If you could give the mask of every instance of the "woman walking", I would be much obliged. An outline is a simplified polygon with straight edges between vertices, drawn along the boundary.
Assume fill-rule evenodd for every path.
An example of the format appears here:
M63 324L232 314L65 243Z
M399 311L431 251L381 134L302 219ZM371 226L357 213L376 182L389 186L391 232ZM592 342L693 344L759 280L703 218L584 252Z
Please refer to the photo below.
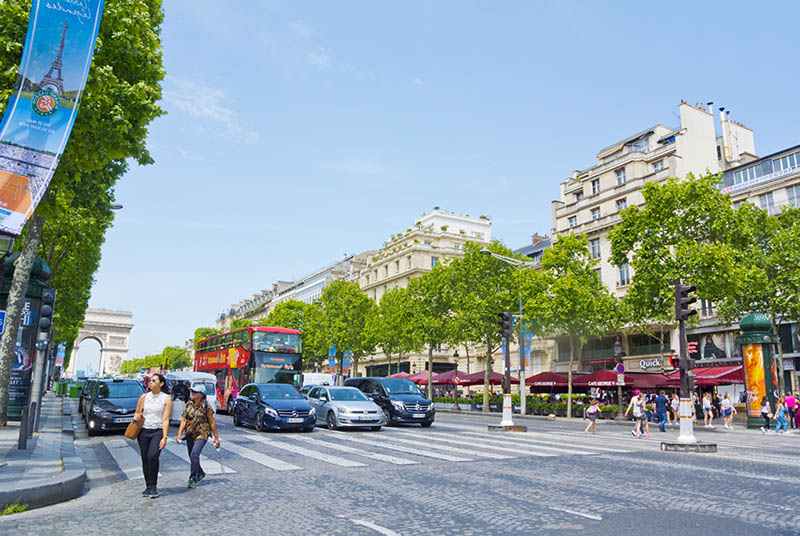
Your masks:
M596 433L596 420L599 412L598 399L593 397L590 407L586 409L586 415L590 422L585 429L585 433L588 434L591 428L592 433Z
M776 422L776 427L775 432L776 434L788 432L788 422L786 418L787 411L784 397L780 397L776 402L776 408L775 412Z
M191 464L188 488L194 488L206 475L200 465L200 455L210 436L213 432L215 448L219 448L220 444L213 411L207 402L204 385L198 384L191 387L191 403L187 404L183 413L176 440L179 443L185 430L185 437Z
M166 446L169 428L169 419L172 407L172 401L169 395L165 377L161 374L155 374L149 378L149 391L140 397L134 417L135 422L144 422L137 438L141 455L143 472L146 486L142 496L156 499L160 494L157 487L157 481L159 469L159 458L161 450Z
M707 392L703 395L702 402L702 409L704 416L704 426L706 427L713 428L713 416L714 418L711 396L709 392Z
M724 422L724 427L728 429L733 429L732 421L734 413L737 413L730 397L729 393L726 392L723 399L721 403L721 409L722 415Z
M636 421L636 426L632 434L638 439L642 438L641 437L643 427L646 431L646 437L650 439L649 428L645 406L644 395L640 393L632 398L630 403L624 414L627 415L631 410Z
M762 433L767 433L770 427L770 420L772 416L768 399L766 396L762 397L760 405L762 418L765 420L765 425L761 427Z

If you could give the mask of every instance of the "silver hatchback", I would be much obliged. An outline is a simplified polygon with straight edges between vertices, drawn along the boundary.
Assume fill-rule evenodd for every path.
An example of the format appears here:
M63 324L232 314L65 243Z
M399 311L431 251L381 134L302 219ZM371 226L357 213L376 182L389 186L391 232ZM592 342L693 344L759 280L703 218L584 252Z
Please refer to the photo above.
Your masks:
M340 386L316 386L308 393L308 401L316 410L317 423L323 420L331 431L341 427L367 427L377 432L386 422L383 410L376 404L370 400L357 388Z

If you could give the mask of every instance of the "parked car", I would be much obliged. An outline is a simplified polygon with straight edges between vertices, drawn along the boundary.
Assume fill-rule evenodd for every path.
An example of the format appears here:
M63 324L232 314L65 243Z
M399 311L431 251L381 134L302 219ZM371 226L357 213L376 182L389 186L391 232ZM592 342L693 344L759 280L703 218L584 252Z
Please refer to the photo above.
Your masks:
M407 379L376 377L362 377L346 379L345 386L356 387L375 403L383 409L386 415L386 425L418 423L423 427L429 427L433 424L435 417L435 408L431 401L425 397L414 383Z
M235 426L250 425L260 431L273 430L301 430L309 432L315 427L316 419L316 410L299 392L292 384L269 383L267 384L249 384L243 387L236 399L233 409L233 421Z
M303 397L307 398L311 390L318 386L315 384L311 384L309 385L305 385L299 389L300 393Z
M79 413L85 420L84 407L88 399L91 397L92 391L98 380L95 379L85 379L82 384L79 391L78 402L78 409Z
M354 387L317 386L311 390L308 396L308 401L316 410L317 424L321 421L325 422L330 430L334 430L340 427L368 427L378 432L385 423L385 415L382 409L359 390Z
M88 435L94 435L100 431L115 430L124 430L132 420L140 396L145 392L140 382L126 379L102 379L97 381L91 398L87 400L85 411L87 420Z

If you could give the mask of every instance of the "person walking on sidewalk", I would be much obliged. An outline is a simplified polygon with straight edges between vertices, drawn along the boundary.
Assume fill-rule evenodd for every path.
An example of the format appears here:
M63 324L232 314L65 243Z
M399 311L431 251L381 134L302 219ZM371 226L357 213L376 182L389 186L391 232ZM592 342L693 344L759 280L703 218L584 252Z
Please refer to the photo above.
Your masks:
M586 410L586 417L590 420L589 424L585 427L585 433L588 434L591 428L592 433L596 433L596 420L598 416L599 410L598 402L599 402L597 398L593 398L590 406Z
M797 405L796 397L790 392L785 393L786 409L788 414L788 418L789 424L792 429L796 428L795 417Z
M784 433L788 432L788 423L786 417L787 412L784 397L780 397L776 403L775 417L776 419L776 426L775 433L777 434Z
M723 399L721 403L721 410L724 423L724 427L732 430L733 428L732 422L733 416L736 412L735 408L731 399L729 393L726 392Z
M709 392L707 392L703 395L702 404L702 409L704 416L704 426L709 428L713 428L713 416L714 418L711 396Z
M669 402L665 395L665 391L661 390L658 395L655 399L655 411L657 416L659 420L659 427L661 432L666 432L665 425L667 421L667 413Z
M765 421L765 425L760 428L763 434L768 432L770 427L770 419L772 418L772 414L770 409L770 405L767 396L762 397L760 405L761 409L761 416Z
M142 407L141 412L137 412L133 417L136 422L144 422L137 438L142 461L142 467L146 485L142 497L157 498L160 494L157 487L157 481L159 470L159 458L161 450L166 446L169 428L169 420L172 408L172 401L168 393L168 388L163 374L158 373L151 376L149 380L149 391L141 396L137 407Z
M631 410L636 421L636 426L632 433L637 439L641 439L642 430L644 427L647 439L651 437L649 433L649 425L645 408L645 402L644 397L641 392L632 398L630 403L625 413L626 416Z
M215 448L220 448L220 443L212 408L207 404L205 389L202 384L195 384L191 389L191 403L187 404L183 413L176 440L180 442L183 433L185 438L191 464L188 488L194 488L206 475L200 464L200 455L210 436L213 432Z

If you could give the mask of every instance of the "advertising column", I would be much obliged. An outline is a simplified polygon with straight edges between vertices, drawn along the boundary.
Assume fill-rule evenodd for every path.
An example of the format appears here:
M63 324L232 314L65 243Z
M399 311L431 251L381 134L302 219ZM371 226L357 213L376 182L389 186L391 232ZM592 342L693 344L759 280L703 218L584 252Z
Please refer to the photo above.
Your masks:
M768 400L771 410L775 410L775 401L780 395L775 361L772 359L771 346L774 341L771 332L771 321L764 313L754 312L741 319L740 324L742 334L735 341L741 346L746 395L747 427L756 428L764 425L764 420L761 415L761 403L764 398Z

